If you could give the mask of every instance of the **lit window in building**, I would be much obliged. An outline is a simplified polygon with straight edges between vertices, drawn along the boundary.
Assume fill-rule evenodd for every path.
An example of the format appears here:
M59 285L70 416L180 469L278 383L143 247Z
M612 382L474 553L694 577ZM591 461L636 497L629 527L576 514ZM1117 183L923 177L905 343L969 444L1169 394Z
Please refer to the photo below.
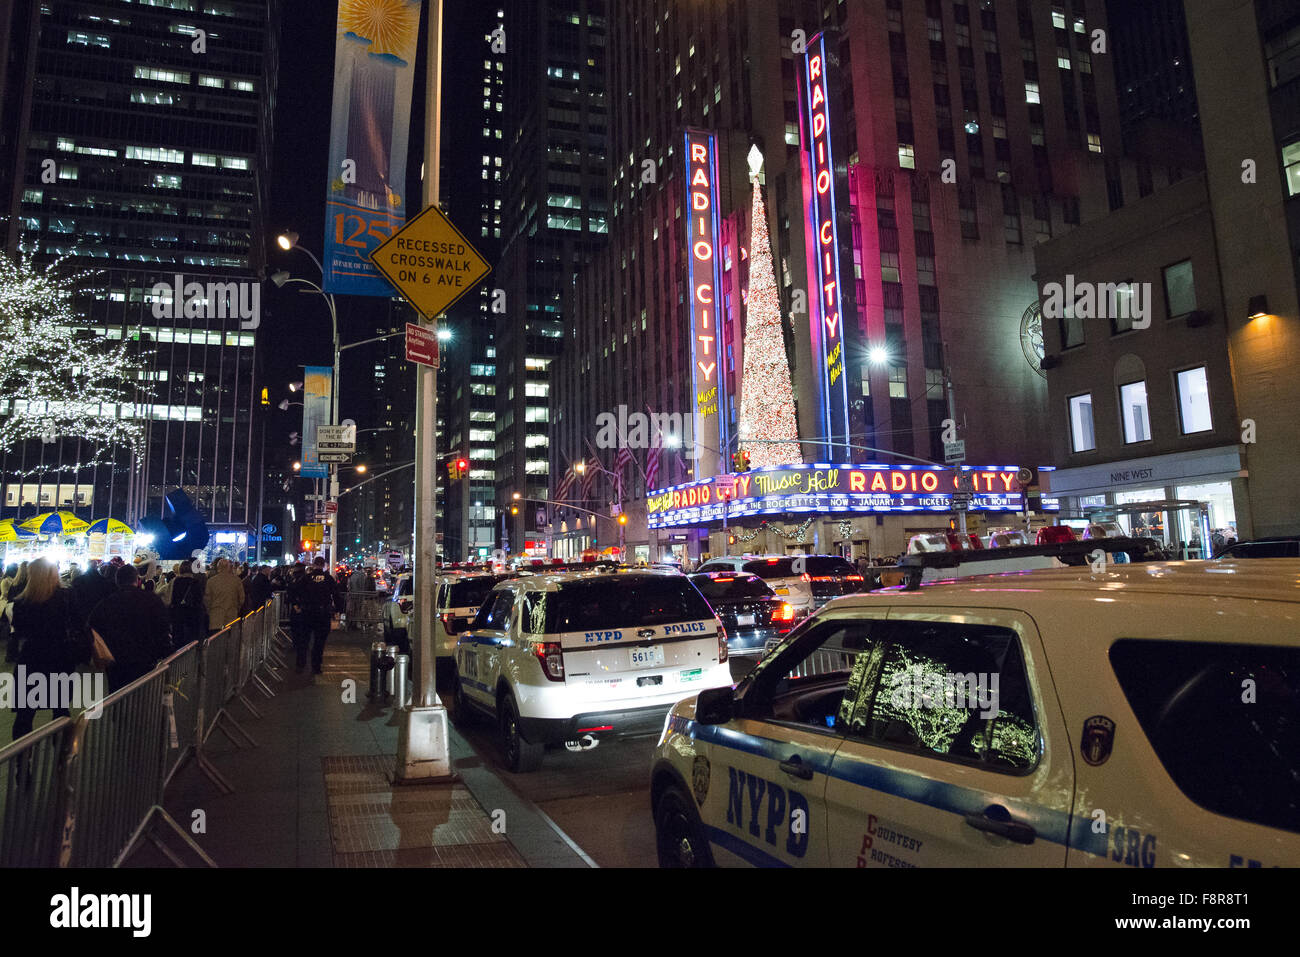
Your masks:
M1072 451L1077 452L1090 451L1096 448L1093 417L1092 396L1088 393L1071 397L1068 401L1072 447Z
M1185 434L1211 431L1213 427L1208 392L1207 369L1203 366L1178 372L1176 377L1178 394L1181 432Z
M1102 148L1100 140L1100 135L1089 133L1087 136L1088 150L1099 154L1102 153Z
M890 367L889 376L889 394L891 398L907 398L906 367L903 365L894 365Z
M901 168L915 169L915 163L914 148L912 144L898 144L898 155Z
M1147 441L1151 438L1149 422L1146 383L1142 380L1120 386L1120 401L1125 443L1129 444Z
M166 82L189 85L190 81L190 73L186 71L167 70L141 66L135 66L134 77L138 79L147 79L162 82Z
M1025 87L1027 103L1034 104L1038 104L1041 102L1040 97L1039 86L1037 82L1026 82Z
M1288 195L1295 195L1300 192L1300 140L1284 145L1282 152L1282 158L1285 171L1288 189Z

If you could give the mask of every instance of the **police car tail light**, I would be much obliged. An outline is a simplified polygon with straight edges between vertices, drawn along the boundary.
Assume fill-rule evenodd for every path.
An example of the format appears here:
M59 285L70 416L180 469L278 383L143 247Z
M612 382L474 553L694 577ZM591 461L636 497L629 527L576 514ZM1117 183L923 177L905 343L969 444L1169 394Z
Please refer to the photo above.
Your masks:
M721 663L728 661L727 635L724 627L719 624L717 633L718 645L718 661Z
M564 681L564 670L561 644L557 642L539 642L534 644L533 651L539 661L543 672L548 679L554 681Z
M440 616L444 629L449 634L455 634L457 630L454 624L454 615L447 613L440 614Z

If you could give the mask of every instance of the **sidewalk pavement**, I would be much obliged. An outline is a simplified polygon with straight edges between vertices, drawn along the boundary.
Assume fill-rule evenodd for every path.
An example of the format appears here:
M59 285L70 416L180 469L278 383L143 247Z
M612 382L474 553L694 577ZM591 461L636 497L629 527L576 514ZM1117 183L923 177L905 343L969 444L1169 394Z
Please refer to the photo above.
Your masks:
M262 715L255 718L236 702L229 712L258 744L237 748L217 730L210 737L204 753L236 791L224 796L191 759L176 776L166 793L166 810L221 867L585 867L591 864L537 808L514 793L471 749L453 727L449 728L452 766L459 779L451 783L394 785L398 724L394 710L366 701L371 633L334 629L326 646L322 675L294 674L291 654L286 681L271 684L277 695L270 700L250 688L245 694ZM166 859L147 842L127 866L166 866ZM173 833L157 832L188 863L200 863Z

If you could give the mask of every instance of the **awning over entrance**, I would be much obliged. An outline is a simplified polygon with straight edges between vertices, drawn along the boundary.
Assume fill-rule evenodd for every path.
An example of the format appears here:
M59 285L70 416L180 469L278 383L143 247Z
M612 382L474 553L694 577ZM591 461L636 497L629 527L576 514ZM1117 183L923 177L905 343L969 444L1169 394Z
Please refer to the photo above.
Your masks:
M1079 468L1040 470L1040 482L1044 494L1052 497L1097 495L1132 488L1149 488L1221 481L1247 477L1248 473L1242 468L1240 446L1225 447L1142 458L1128 459Z

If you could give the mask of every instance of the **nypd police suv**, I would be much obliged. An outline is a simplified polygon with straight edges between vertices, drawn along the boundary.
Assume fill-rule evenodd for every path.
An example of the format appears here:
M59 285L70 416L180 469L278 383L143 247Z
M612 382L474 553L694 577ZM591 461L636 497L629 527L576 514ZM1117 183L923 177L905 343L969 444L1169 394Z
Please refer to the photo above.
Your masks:
M456 649L456 707L458 715L483 714L498 722L511 771L535 771L540 765L546 744L564 744L571 750L591 750L606 736L658 733L670 704L701 689L731 686L725 633L702 596L683 575L658 572L605 571L529 576L500 583L491 591L468 630L459 634Z
M671 709L652 763L652 802L660 862L669 866L723 864L872 867L974 866L1263 867L1300 864L1300 560L1118 564L989 576L837 599L800 626L735 687L702 692Z

